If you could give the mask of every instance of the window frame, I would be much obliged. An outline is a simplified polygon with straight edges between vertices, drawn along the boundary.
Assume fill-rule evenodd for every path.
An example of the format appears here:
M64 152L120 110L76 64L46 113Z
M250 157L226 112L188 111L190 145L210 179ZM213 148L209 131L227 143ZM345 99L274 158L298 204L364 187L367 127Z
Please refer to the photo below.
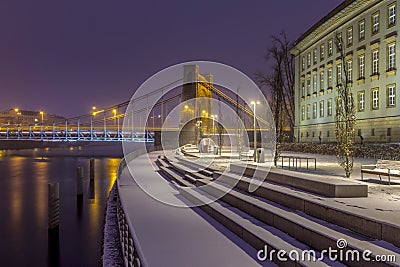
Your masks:
M333 107L332 106L332 98L329 98L327 101L327 116L332 116Z
M328 57L332 56L333 52L333 40L332 38L328 40Z
M347 47L351 47L353 44L353 27L351 26L347 28L346 33L346 39L347 41L346 40Z
M358 73L359 79L365 79L365 53L358 55Z
M358 91L357 94L357 101L358 105L357 108L358 112L362 112L365 111L365 90L361 90L363 91Z
M378 48L371 51L371 76L378 75L379 75L379 50ZM375 67L375 62L376 64L376 70ZM375 52L377 56L375 57Z
M319 117L322 118L324 117L325 113L324 105L324 103L325 105L324 100L321 100L319 103Z
M394 2L390 4L387 7L387 28L390 28L396 25L396 2ZM394 8L394 12L393 15L390 15L390 9L393 8ZM391 17L393 17L393 22L391 22Z
M396 43L394 42L387 44L387 71L391 71L396 69ZM393 54L390 54L390 47L393 47ZM391 65L391 59L392 57L392 62L393 66L389 66Z
M358 25L359 33L358 38L359 36L359 41L361 41L365 40L365 19L364 19L360 21L359 21ZM362 24L362 28L361 26Z
M395 108L396 106L396 84L389 84L388 86L387 84L386 90L387 104L387 108ZM390 92L390 88L393 88L393 95L391 96L389 92ZM391 97L393 100L393 104L391 104Z
M375 35L379 33L380 29L380 12L379 10L377 11L371 15L371 35ZM377 24L375 24L375 17L379 18L377 20ZM377 29L375 31L375 25L377 25Z
M379 89L377 86L376 88L372 88L371 91L371 110L379 110ZM376 96L375 97L375 92L377 92ZM375 104L376 102L376 106Z

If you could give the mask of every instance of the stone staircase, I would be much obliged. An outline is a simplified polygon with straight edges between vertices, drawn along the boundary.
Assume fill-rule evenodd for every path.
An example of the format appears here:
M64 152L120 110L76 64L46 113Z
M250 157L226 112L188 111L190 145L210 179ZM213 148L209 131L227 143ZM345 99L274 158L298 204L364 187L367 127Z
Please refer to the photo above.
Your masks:
M209 215L256 249L259 253L260 265L265 257L282 266L400 266L400 247L399 235L400 227L327 205L317 201L323 197L299 188L291 187L286 184L279 184L279 178L272 182L266 181L253 193L247 192L251 178L237 174L233 172L221 173L211 168L202 169L195 164L190 165L189 161L159 157L157 161L161 172L166 177L178 185L181 194L190 201L197 205ZM377 255L393 255L397 258L395 262L377 262ZM342 254L337 253L338 260L334 261L328 257L326 250L330 248L336 251L340 249ZM371 251L371 262L364 261L362 256L365 251ZM222 194L226 194L216 202L209 201ZM284 250L286 254L278 254ZM356 253L361 257L357 260ZM342 243L337 242L342 239Z

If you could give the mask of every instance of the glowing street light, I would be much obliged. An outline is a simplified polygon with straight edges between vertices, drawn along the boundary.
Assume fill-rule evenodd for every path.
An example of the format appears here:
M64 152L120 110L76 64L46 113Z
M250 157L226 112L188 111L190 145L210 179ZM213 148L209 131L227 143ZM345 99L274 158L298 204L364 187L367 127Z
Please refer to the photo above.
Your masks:
M41 137L43 140L43 127L44 113L45 112L41 111L39 113L41 116Z
M254 137L253 141L254 145L254 162L258 161L257 160L257 155L256 153L257 147L256 124L256 105L260 104L260 102L258 101L251 101L251 105L253 105L253 123Z

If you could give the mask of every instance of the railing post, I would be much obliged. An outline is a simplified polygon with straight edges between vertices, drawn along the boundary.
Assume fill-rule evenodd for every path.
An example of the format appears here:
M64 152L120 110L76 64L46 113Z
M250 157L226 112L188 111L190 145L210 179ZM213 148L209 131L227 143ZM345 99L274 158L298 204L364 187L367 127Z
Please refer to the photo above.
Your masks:
M66 120L65 123L65 139L67 142L68 138L68 120Z
M77 126L77 140L80 140L80 119L78 119Z
M49 183L48 186L48 228L49 230L58 229L60 221L60 206L59 208L60 203L59 184L60 183Z
M54 141L55 137L55 123L53 120L52 129L52 138Z

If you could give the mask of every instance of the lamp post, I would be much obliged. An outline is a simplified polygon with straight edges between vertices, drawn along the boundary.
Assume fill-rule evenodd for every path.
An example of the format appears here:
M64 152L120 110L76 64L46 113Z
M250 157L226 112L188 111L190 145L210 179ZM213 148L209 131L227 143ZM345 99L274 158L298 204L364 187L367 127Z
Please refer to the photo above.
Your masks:
M43 127L44 113L43 111L38 112L40 113L41 117L41 139L43 139Z
M96 109L95 105L94 107L93 105L92 110L90 125L90 139L92 142L93 138L93 120L96 113L95 111Z
M257 156L256 152L257 148L257 144L256 127L256 105L261 103L258 101L251 101L251 105L253 105L253 125L254 137L253 141L254 147L254 162L257 162Z

